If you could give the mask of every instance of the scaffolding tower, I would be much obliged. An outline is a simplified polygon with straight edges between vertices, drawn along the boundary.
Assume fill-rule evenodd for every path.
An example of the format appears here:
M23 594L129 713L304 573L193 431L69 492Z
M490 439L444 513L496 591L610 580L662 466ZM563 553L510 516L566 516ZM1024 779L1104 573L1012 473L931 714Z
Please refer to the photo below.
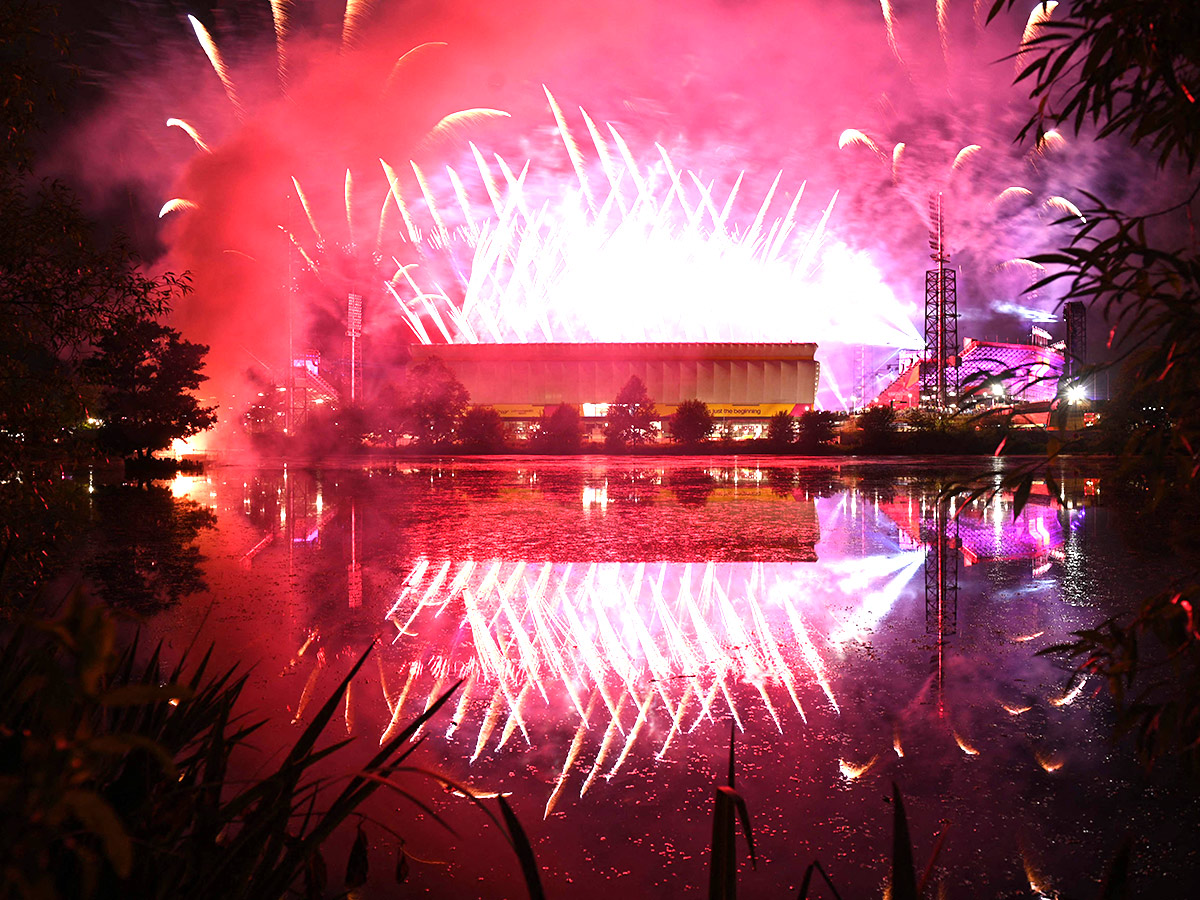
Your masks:
M929 198L930 220L929 243L936 268L927 270L925 282L925 358L921 374L921 406L941 410L948 409L956 403L958 392L958 353L956 272L948 265L949 255L945 248L943 199L940 193Z
M1065 304L1064 315L1066 334L1064 375L1070 380L1079 378L1086 363L1087 346L1086 323L1086 309L1081 301L1072 301Z

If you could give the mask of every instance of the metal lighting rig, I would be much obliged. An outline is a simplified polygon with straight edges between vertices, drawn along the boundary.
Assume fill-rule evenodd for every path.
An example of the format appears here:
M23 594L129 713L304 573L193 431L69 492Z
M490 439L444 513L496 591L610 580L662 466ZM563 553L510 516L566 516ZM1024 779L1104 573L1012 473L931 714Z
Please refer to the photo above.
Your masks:
M925 358L921 373L921 406L945 411L956 404L958 392L958 352L956 272L948 265L949 255L945 248L943 199L940 193L929 198L930 220L929 243L936 268L927 270L925 282Z

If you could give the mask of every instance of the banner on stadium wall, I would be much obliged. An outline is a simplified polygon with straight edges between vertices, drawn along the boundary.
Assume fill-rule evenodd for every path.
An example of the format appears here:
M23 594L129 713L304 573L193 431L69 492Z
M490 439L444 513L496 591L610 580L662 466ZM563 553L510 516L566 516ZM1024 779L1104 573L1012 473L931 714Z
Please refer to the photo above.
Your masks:
M799 416L812 407L807 404L788 404L774 403L752 404L718 404L707 404L710 414L717 419L731 418L766 419L781 412L794 416ZM665 417L674 413L678 406L672 405L655 404L656 412Z
M709 413L716 419L765 419L782 412L798 417L812 408L807 404L764 403L760 404L719 404L708 404ZM546 410L555 408L542 405L524 404L494 404L493 408L505 419L514 420L535 420L541 418ZM678 405L654 404L656 413L664 419L676 411Z
M541 405L519 404L494 404L493 408L505 419L540 419L546 407Z

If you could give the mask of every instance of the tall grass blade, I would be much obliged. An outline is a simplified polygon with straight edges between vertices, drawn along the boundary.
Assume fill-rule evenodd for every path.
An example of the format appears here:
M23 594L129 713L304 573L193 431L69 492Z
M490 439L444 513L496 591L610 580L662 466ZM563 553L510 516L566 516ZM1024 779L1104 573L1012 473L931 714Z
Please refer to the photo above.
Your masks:
M893 782L894 821L892 863L892 900L915 900L919 898L912 847L907 820L900 791L897 785Z
M841 900L841 896L836 887L818 860L814 860L807 868L801 886L800 890L797 896L797 900L807 900L811 880L814 870L821 875L832 894L835 900Z
M517 855L529 894L530 900L545 900L545 895L541 884L540 875L531 845L518 819L502 793L497 799L515 851Z

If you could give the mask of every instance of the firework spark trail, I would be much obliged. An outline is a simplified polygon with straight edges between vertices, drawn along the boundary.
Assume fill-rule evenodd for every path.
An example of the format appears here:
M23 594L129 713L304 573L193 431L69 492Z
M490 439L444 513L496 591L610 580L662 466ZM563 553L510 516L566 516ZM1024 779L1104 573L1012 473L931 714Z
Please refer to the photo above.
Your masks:
M410 160L410 166L414 173L419 187L426 204L427 210L433 222L436 233L444 245L448 245L450 241L450 234L441 216L429 184L423 172L416 162Z
M516 729L518 725L522 725L521 730L526 739L527 745L532 746L532 742L522 723L521 712L524 702L532 688L532 681L527 679L518 695L515 703L511 708L502 731L501 737L497 745L496 750L503 748Z
M463 214L467 236L472 243L477 242L480 234L480 229L474 219L471 209L471 204L461 179L453 167L447 166L446 171L460 209Z
M625 685L626 692L634 692L635 667L625 650L622 642L613 628L602 600L597 596L590 583L587 588L590 605L597 624L598 635L609 666Z
M785 216L779 223L774 241L769 246L766 256L767 261L775 261L782 252L786 239L791 236L796 224L796 215L799 204L803 196L807 182L802 182Z
M355 707L353 700L355 691L354 682L350 681L346 686L344 706L344 722L347 734L351 736L354 732L354 728L356 719L354 711Z
M688 683L680 700L670 728L662 746L655 756L656 761L664 758L675 736L679 733L685 711L693 694L699 697L699 687L698 680L693 678Z
M412 594L414 590L418 585L429 565L428 557L419 557L408 575L402 583L395 602L390 610L385 614L384 618L396 624L395 620L398 616L401 607ZM401 633L407 629L400 628ZM407 624L411 624L411 617Z
M1042 27L1049 22L1058 4L1057 0L1048 0L1048 2L1038 2L1031 11L1026 24L1015 59L1015 74L1019 76L1026 68L1025 62L1030 51L1030 43L1036 40Z
M473 667L468 673L457 703L453 717L445 733L445 738L450 740L459 726L465 719L468 710L468 706L476 681L476 675Z
M813 672L819 684L829 700L835 712L840 714L840 709L831 688L824 664L803 622L790 597L784 597L783 604L790 624L803 658Z
M846 780L856 780L866 773L874 764L878 760L878 755L871 757L865 764L859 765L852 764L843 759L839 759L839 771Z
M597 151L602 167L610 186L610 197L613 197L623 216L627 215L628 210L620 191L622 177L611 151L596 125L585 110L580 108L580 112L587 128L593 144Z
M477 738L475 750L470 759L471 764L481 755L497 724L504 705L505 691L503 685L498 685L487 710L481 722Z
M470 132L473 126L494 119L511 117L509 113L502 110L481 107L461 110L448 114L438 121L422 141L420 149L431 149L440 141L454 139Z
M939 35L943 57L949 63L949 24L948 20L949 16L949 0L936 0L936 15Z
M895 33L895 26L891 0L880 0L881 9L885 23L888 45L897 61L903 64L904 61L900 52Z
M853 144L860 144L867 147L881 159L885 158L883 152L876 142L861 130L853 128L848 128L843 131L839 137L838 144L840 150Z
M379 742L380 746L388 742L401 727L400 718L404 704L419 668L419 663L414 661L410 664L408 677L402 690L393 707L391 720L381 736Z
M1066 198L1059 196L1052 196L1045 201L1044 208L1049 209L1055 209L1068 215L1079 219L1081 223L1086 224L1086 219L1076 205Z
M993 202L995 204L999 204L1014 198L1028 198L1033 196L1033 192L1024 187L1018 186L1010 186L997 195Z
M824 236L825 229L832 213L840 192L835 191L829 203L823 212L818 224L813 233L808 240L796 264L794 272L801 275L806 273Z
M598 696L594 692L588 704L587 712L578 727L569 749L561 771L546 805L543 818L546 819L553 810L561 796L565 788L568 773L578 756L588 729L587 721L595 707Z
M417 229L399 189L399 180L397 172L384 159L378 158L389 184L389 191L395 202L405 225L405 232L401 236L407 235L407 239L415 243L418 239Z
M951 168L957 170L983 148L978 144L972 144L962 148L957 154Z
M353 179L350 168L346 168L345 176L344 197L346 222L350 245L353 249L355 237L352 212L353 204Z
M664 682L669 676L669 668L654 642L647 625L637 607L635 592L639 592L640 585L636 581L628 591L624 585L618 584L618 589L625 602L625 621L632 627L655 685L655 690L660 694L669 714L674 715L674 708ZM643 562L638 568L639 573L644 566Z
M409 627L424 608L438 604L430 603L434 595L440 588L446 579L451 564L448 559L441 567L422 596L415 605L411 614L402 627L398 625L398 636L409 633ZM391 621L395 624L398 617L397 612L404 598L404 591L402 596L385 618Z
M782 654L761 610L755 593L753 591L746 597L751 609L754 626L758 636L758 640L774 670L773 675L783 681L787 691L803 721L807 722L806 716L796 692L794 678L791 671L784 661ZM782 725L776 717L775 721L780 733L783 733Z
M547 617L544 598L552 567L551 563L545 563L531 592L527 605L534 622L535 635L545 657L566 690L572 702L586 725L589 719L575 686L575 680L570 673L566 662L553 635L551 625Z
M568 621L568 630L578 648L580 657L585 667L608 710L611 719L617 717L617 706L611 699L605 687L605 661L595 646L590 633L583 625L575 609L575 604L567 599L565 589L560 586L564 602L562 605Z
M1084 677L1079 680L1067 693L1060 697L1050 699L1050 703L1057 707L1069 706L1076 700L1082 691L1087 679Z
M211 154L211 148L202 138L194 127L184 120L172 117L166 120L166 127L177 127L184 131L192 140L196 147L203 152Z
M410 310L393 285L389 284L385 284L385 289L389 291L392 295L405 316L408 323L422 344L430 345L432 342L419 317Z
M358 33L361 27L367 11L367 7L371 6L370 0L347 0L344 14L341 45L344 52L353 48L357 45Z
M173 212L191 210L197 209L197 204L192 201L182 198L172 198L162 205L158 214L160 219Z
M415 59L426 54L431 49L449 46L446 42L436 41L430 41L416 45L400 56L394 64L384 85L383 92L385 96L393 91L404 69Z
M428 711L442 692L442 689L445 682L446 675L444 666L433 682L424 705L421 712L423 713ZM415 740L420 737L429 721L427 720L419 725L413 734L411 740Z
M528 680L534 684L545 701L549 702L548 696L539 675L540 664L539 655L523 623L523 616L518 616L510 601L510 597L502 594L499 598L499 609L503 611L508 620L510 632L516 641L522 667Z
M292 182L298 199L304 212L309 225L313 232L319 242L323 241L323 237L313 215L306 195L298 180L292 175Z
M640 706L637 717L627 736L625 744L620 755L606 776L606 780L611 780L623 765L630 752L647 719L649 710L655 695L655 691L648 691L646 697Z
M579 146L567 125L561 109L547 86L542 85L565 148L574 170L581 190L587 202L589 208L594 212L596 208L595 201L589 186L582 155Z
M608 755L613 739L618 731L625 732L620 723L620 711L629 692L623 691L616 704L617 712L611 717L610 722L606 730L600 747L594 760L593 765L580 790L580 799L584 796L599 773Z
M293 234L280 226L280 231L286 235L292 245L304 260L306 264L318 279L322 281L320 270L315 261L309 255Z
M381 692L388 710L389 716L394 715L395 711L395 699L394 694L390 691L389 680L384 669L382 654L376 653L375 657L380 683Z
M195 16L189 15L187 17L203 50L208 58L213 69L220 81L239 121L245 120L245 111L239 99L236 88L230 77L218 48L204 25Z
M892 166L891 170L893 183L895 184L899 182L899 169L902 158L906 148L906 143L899 142L894 145L892 153Z
M969 756L979 756L979 750L967 743L965 739L958 734L957 731L953 731L953 736L956 743L962 751L965 754Z
M287 67L286 38L289 24L288 17L288 9L292 0L269 0L271 9L276 46L277 72L281 88L287 85Z
M505 203L501 198L495 177L479 149L474 142L467 142L481 176L482 182L497 217L503 222L505 214Z

